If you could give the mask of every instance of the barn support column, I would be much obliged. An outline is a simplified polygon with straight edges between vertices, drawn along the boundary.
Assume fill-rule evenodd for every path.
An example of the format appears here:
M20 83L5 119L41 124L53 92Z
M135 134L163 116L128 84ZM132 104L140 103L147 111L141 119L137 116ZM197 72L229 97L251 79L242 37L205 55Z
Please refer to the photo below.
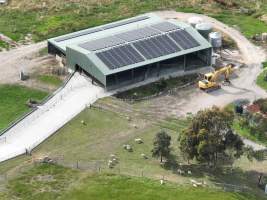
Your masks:
M186 55L184 55L184 71L186 71L186 66L187 64L186 59Z
M115 84L118 85L118 74L116 72L115 77Z
M160 63L159 62L156 64L157 68L157 77L159 77L160 73Z
M131 72L131 81L134 82L134 69L132 69Z
M207 50L207 65L211 65L212 63L212 49L208 49L210 50Z
M150 68L149 65L145 67L147 68L147 69L145 73L145 79L147 79L149 72Z

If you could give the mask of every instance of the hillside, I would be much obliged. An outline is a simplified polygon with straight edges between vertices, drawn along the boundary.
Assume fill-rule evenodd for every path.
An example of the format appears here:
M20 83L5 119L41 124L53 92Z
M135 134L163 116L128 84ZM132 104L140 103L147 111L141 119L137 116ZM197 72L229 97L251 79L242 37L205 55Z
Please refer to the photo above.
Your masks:
M151 11L160 10L172 9L179 11L188 12L205 13L233 25L237 25L249 37L257 33L266 32L267 28L266 24L260 20L267 10L267 1L234 0L230 1L218 0L201 1L201 0L190 1L184 0L167 0L163 1L159 0L152 0L146 1L132 0L128 1L120 0L113 1L107 0L96 1L92 0L87 1L77 0L60 1L42 0L37 1L27 0L22 1L18 0L12 0L7 7L0 8L0 31L17 41L22 40L28 34L33 34L34 41L40 41L48 38L77 30L95 26L120 19Z

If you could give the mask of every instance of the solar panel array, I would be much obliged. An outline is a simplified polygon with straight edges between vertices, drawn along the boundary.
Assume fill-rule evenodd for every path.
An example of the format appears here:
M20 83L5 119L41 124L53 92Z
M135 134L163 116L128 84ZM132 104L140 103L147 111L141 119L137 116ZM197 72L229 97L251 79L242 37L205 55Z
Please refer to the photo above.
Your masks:
M125 45L117 47L107 50L97 53L96 54L104 63L109 69L114 69L129 65L137 63L144 61L144 59L130 44L126 44L128 45Z
M145 20L151 18L148 16L142 16L140 17L139 17L123 21L115 23L109 24L101 27L104 29L104 30L113 28L129 24Z
M79 44L79 46L85 49L90 51L94 51L110 47L125 43L125 41L117 37L111 36L109 37L103 38L91 41L81 44Z
M192 36L192 35L178 26L169 22L163 22L151 26L138 29L99 39L80 44L79 46L89 51L97 51L96 56L111 70L129 65L135 64L143 61L160 57L176 53L182 50L185 50L196 47L200 45ZM135 22L147 19L150 17L144 16L143 17L135 18L133 19L104 26L102 29L95 29L86 31L65 37L66 38L58 38L62 41L71 37L77 37L106 29L112 28Z
M185 50L199 46L201 45L189 34L189 33L184 30L179 30L172 32L168 34L172 39Z
M133 44L137 49L140 52L144 55L146 59L151 59L167 55L177 52L179 52L181 49L166 35L162 35L154 37L145 40L141 40L134 43Z
M120 38L128 42L131 42L136 40L145 38L150 37L161 33L157 30L153 29L149 27L144 27L146 28L142 28L135 30L130 31L116 35L116 37Z
M124 41L131 42L142 39L154 36L159 34L163 34L159 31L169 31L174 29L178 29L179 27L171 23L167 22L163 22L150 27L146 27L126 32L112 36L92 41L81 44L79 46L87 50L91 51L95 51L114 46L125 43ZM139 19L134 19L137 20Z
M146 29L144 28L138 31L132 31L113 37L119 39L109 43L109 39L107 39L108 42L95 41L95 45L101 48L107 46L106 44L112 45L113 43L114 46L122 42L122 45L100 52L96 53L100 60L102 60L106 66L110 69L114 69L144 61L146 59L148 60L168 55L179 52L183 49L185 50L196 47L200 45L192 36L191 34L184 30L180 29L175 30L167 33L159 33L159 32L147 27ZM87 43L89 49L94 50L95 48L90 43ZM126 44L121 41L123 41L131 42ZM169 30L171 29L164 28L164 30Z
M151 26L152 27L163 32L167 32L179 29L179 28L181 28L176 25L172 23L168 22L161 22L163 23L159 23Z

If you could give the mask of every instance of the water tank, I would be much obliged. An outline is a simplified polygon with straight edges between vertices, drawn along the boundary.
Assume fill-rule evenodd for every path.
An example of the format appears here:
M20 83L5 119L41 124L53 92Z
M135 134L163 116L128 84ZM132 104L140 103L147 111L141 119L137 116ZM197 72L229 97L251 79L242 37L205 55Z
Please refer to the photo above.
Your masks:
M192 17L188 19L188 23L193 27L195 28L196 25L202 23L203 23L203 19L200 17Z
M223 47L222 46L222 34L219 32L213 32L209 34L209 40L212 46L212 47L217 48Z
M209 39L209 35L212 31L213 27L212 24L208 23L199 23L201 24L197 24L195 28L196 28L196 29L201 35L207 39Z

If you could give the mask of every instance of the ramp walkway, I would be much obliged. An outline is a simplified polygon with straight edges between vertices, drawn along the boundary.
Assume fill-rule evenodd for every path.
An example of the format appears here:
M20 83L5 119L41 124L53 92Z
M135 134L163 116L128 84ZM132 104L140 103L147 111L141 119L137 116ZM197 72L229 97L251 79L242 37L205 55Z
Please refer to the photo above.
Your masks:
M0 162L7 160L26 153L26 151L30 151L45 140L78 114L89 105L95 102L97 99L108 95L102 87L94 85L88 77L75 73L65 86L58 90L58 92L44 104L38 107L38 109L30 114L21 121L8 130L0 136Z

